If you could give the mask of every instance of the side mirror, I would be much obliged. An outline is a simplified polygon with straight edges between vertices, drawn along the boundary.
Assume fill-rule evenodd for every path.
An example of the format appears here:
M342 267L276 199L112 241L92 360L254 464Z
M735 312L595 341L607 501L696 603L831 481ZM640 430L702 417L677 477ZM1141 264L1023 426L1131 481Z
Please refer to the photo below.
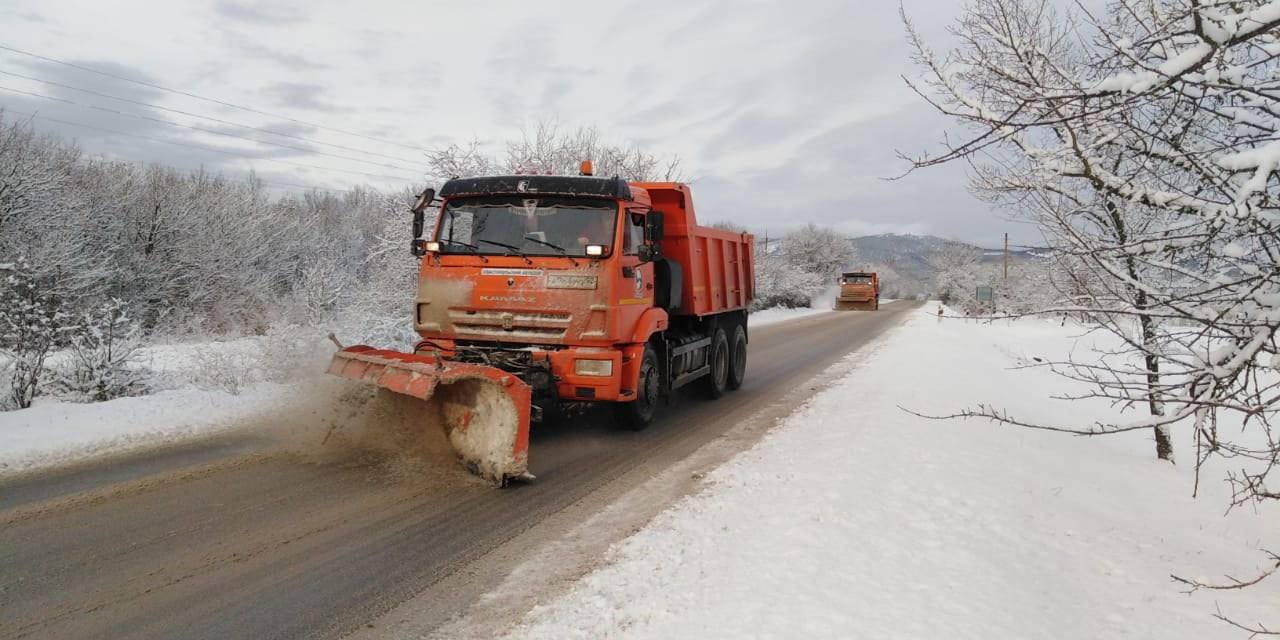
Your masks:
M652 210L645 217L645 239L650 243L657 243L663 240L664 234L664 214L660 211Z
M418 195L418 199L416 203L411 209L412 212L416 214L422 214L434 202L436 193L434 189L428 188Z
M428 188L423 191L418 197L417 203L410 209L413 215L412 222L412 227L413 241L411 247L412 255L419 256L425 255L425 251L420 240L424 231L425 210L430 207L435 199L435 190Z

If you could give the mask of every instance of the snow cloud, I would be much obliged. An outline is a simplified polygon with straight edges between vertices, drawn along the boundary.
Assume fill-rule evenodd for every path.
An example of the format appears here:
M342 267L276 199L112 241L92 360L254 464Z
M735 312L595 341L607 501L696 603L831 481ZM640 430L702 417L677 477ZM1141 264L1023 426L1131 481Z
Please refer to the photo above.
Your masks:
M295 5L238 0L160 4L135 0L91 6L69 0L13 0L0 16L25 25L0 38L2 45L293 118L293 122L134 85L0 49L0 69L259 127L313 127L300 135L397 158L383 178L346 172L370 168L332 157L244 144L167 125L0 90L0 105L12 112L35 113L64 122L35 119L36 126L74 137L93 153L242 175L249 170L282 182L342 187L362 182L395 189L420 182L422 149L446 143L503 140L544 119L566 126L597 125L609 138L634 141L652 152L679 155L697 193L701 215L777 232L811 221L844 229L928 233L991 244L1006 230L1022 241L1035 242L1028 229L1012 225L967 194L962 167L945 167L895 182L883 181L906 168L895 151L914 153L936 146L948 124L920 102L899 79L911 69L895 3L808 0L798 3L722 0L634 0L618 3L560 0L552 3L386 4L361 8L329 0ZM924 31L942 37L958 6L950 0L906 0L906 8ZM0 87L61 96L70 91L32 80L0 75ZM85 128L83 124L178 142L233 150L234 154L214 153ZM155 110L80 94L75 101L151 116ZM280 165L264 158L284 159L325 169ZM197 122L168 113L166 119Z

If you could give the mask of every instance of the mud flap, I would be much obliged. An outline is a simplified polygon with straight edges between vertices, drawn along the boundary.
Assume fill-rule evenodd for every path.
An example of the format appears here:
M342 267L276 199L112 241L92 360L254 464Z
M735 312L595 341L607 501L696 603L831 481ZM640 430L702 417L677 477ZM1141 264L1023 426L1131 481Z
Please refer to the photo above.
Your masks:
M499 485L504 485L511 481L532 479L527 470L531 399L531 388L514 375L492 367L439 360L431 356L412 354L363 346L353 346L337 351L327 373L363 382L426 401L422 418L429 422L438 422L461 462L474 473Z

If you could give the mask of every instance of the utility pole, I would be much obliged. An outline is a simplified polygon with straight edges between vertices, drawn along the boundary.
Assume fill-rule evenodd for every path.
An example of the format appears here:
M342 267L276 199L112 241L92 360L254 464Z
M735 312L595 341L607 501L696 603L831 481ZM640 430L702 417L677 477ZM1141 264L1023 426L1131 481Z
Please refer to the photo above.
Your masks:
M1009 260L1009 244L1008 235L1007 231L1004 235L1003 271L1003 280L1007 285Z

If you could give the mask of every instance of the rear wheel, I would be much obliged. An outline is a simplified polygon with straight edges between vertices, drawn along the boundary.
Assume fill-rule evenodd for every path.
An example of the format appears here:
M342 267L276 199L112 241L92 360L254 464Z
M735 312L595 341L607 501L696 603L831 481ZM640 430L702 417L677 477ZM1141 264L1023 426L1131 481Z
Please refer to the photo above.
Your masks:
M713 399L720 398L726 392L730 368L729 363L730 358L728 338L723 328L717 327L714 333L709 347L708 362L711 370L705 378L704 387L706 394Z
M661 375L656 354L651 346L646 346L642 358L636 392L636 400L616 406L616 413L620 422L629 429L637 431L645 429L652 421L661 395Z
M747 357L747 339L745 327L738 323L734 328L729 344L729 363L727 385L728 390L738 390L744 382Z

